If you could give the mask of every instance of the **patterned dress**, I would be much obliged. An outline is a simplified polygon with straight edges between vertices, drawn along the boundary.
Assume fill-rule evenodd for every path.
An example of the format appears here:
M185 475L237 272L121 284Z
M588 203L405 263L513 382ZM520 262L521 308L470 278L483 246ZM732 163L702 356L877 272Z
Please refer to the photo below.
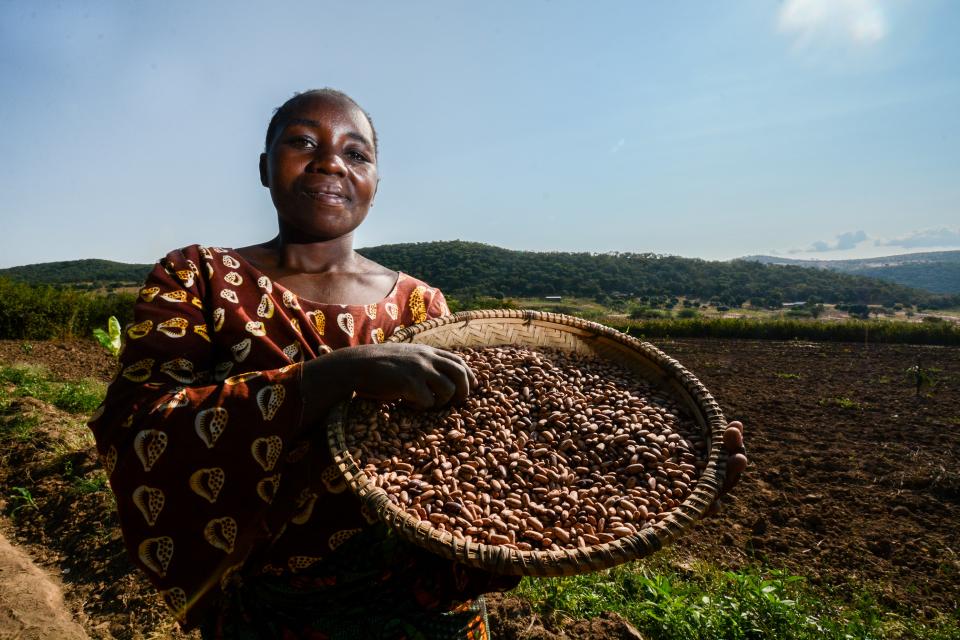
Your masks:
M261 273L234 251L195 245L168 254L151 272L136 304L134 323L126 329L118 373L90 424L116 499L125 542L134 561L160 591L169 607L188 628L202 621L206 637L353 638L481 637L487 634L470 601L484 592L514 585L412 548L375 523L342 481L327 449L324 425L302 424L301 363L341 347L382 341L402 326L449 313L441 292L401 273L392 292L377 304L337 305L305 301Z

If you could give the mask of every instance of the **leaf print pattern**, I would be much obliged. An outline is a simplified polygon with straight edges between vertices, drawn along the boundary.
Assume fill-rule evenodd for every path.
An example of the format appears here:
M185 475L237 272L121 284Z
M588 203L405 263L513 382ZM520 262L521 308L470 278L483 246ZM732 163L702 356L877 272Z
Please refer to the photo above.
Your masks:
M160 298L168 302L177 303L181 303L186 301L188 297L187 292L182 290L176 290L161 294Z
M265 326L263 322L257 321L248 321L245 326L246 331L257 337L261 337L266 335L266 331Z
M182 281L185 287L189 288L193 286L194 282L194 272L191 270L181 270L176 272L177 277Z
M237 532L237 523L232 517L223 517L215 519L209 521L204 529L204 537L209 544L228 553L232 553Z
M196 380L193 371L193 363L185 358L178 358L164 363L160 367L161 372L169 376L178 382L185 384L191 384Z
M166 575L166 571L173 556L174 548L174 542L172 538L165 536L156 538L149 538L145 540L139 545L138 552L139 559L150 570L162 577Z
M282 404L286 394L285 388L282 385L276 384L265 387L258 392L257 397L257 404L262 416L265 421L269 421L273 419Z
M225 310L221 307L217 307L219 308L214 309L213 315L214 321L214 331L218 332L222 329L225 319Z
M423 286L418 286L411 292L408 303L408 308L410 309L412 317L412 321L414 324L422 322L426 319L426 308L423 296L424 288Z
M307 317L311 321L317 332L320 336L324 335L326 320L325 315L322 311L316 310L318 311L312 311L307 313Z
M160 323L157 327L158 331L171 338L180 338L184 336L189 323L185 318L179 317L175 317Z
M168 437L166 433L162 431L151 429L147 429L138 433L134 441L134 449L143 466L144 472L149 472L156 463L165 450L168 442Z
M272 503L279 489L280 474L276 474L264 478L257 483L257 494L262 500L268 504Z
M284 306L290 309L295 310L300 310L301 308L297 296L290 291L289 290L285 290L282 295L282 301Z
M256 438L251 445L251 453L254 459L261 467L264 471L268 472L272 470L279 458L282 448L282 440L276 436Z
M199 412L196 417L195 424L195 429L196 433L208 448L213 448L216 442L222 434L226 427L228 421L229 413L225 408L219 407L213 407Z
M228 249L195 247L172 253L152 271L139 296L120 361L119 374L91 421L100 458L115 493L127 547L175 613L189 618L200 593L210 585L226 584L242 567L253 540L264 533L275 539L260 571L284 576L307 570L369 522L370 512L363 513L336 466L324 462L322 474L311 471L324 452L311 449L301 424L300 370L304 361L348 345L382 342L399 325L412 323L422 314L432 317L445 306L441 294L404 275L388 299L369 305L323 305L303 301L283 287L274 300L274 283Z
M259 317L268 319L273 317L275 306L273 301L269 294L264 294L262 297L257 309L257 314Z
M150 378L154 361L153 359L147 358L134 363L124 368L122 374L127 379L134 382L143 382Z
M162 490L141 485L133 493L133 502L142 513L148 525L154 526L161 510L162 510L165 502L165 496Z
M340 313L337 318L337 323L342 331L352 338L354 334L354 328L355 324L353 315L350 313Z
M128 328L127 333L128 337L135 340L140 339L148 335L153 326L153 321L149 319L133 325Z
M243 362L249 354L252 347L252 342L250 338L246 338L230 348L237 362Z
M202 468L196 471L190 476L189 483L192 491L212 504L215 503L220 492L224 485L226 477L224 470L218 467L212 468Z

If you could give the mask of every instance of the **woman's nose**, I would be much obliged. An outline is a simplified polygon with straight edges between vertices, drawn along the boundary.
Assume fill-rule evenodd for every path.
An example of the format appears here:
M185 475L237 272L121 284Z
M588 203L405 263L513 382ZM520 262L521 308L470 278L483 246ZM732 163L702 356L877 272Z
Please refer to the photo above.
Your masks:
M318 149L314 155L308 167L308 170L325 173L345 175L346 171L346 165L338 153L328 150Z

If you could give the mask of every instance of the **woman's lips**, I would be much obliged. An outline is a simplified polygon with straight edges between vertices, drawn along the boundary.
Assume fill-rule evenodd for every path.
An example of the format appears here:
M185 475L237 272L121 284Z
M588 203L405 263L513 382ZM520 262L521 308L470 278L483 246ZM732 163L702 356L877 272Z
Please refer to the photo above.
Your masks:
M341 193L323 190L306 190L302 193L313 200L326 204L335 205L341 205L346 203L349 199Z

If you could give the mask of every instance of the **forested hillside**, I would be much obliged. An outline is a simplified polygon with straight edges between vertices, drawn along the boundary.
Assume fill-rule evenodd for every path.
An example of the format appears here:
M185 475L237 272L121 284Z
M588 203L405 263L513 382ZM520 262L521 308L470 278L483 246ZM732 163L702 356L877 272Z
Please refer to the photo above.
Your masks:
M733 306L749 301L755 305L777 307L784 302L808 301L891 306L898 303L936 308L960 305L960 295L943 296L881 280L819 268L766 264L751 260L720 262L644 253L611 253L607 254L515 251L478 243L454 241L386 245L360 249L362 254L391 268L408 272L444 289L451 296L537 297L554 295L599 298L609 297L686 296ZM32 265L0 270L0 276L32 284L50 284L80 288L98 288L140 284L151 265L118 263L104 260L79 260Z
M144 264L130 264L98 259L80 259L82 260L51 262L0 269L0 276L30 284L72 285L76 288L97 288L107 286L136 286L143 282L152 265Z
M615 253L608 254L514 251L477 243L453 241L386 245L359 250L362 254L392 268L408 272L437 285L453 296L487 295L521 297L557 295L597 297L607 295L651 296L655 295L690 296L736 306L746 301L765 306L779 306L782 302L815 300L820 302L894 305L898 302L933 307L960 305L960 296L942 296L867 277L848 275L828 270L764 264L745 260L719 262L652 254Z
M854 275L862 275L878 278L906 286L924 289L935 293L950 294L960 294L960 251L943 251L939 252L926 252L862 259L832 260L800 260L771 256L750 256L743 259L769 264L790 265L826 269Z

